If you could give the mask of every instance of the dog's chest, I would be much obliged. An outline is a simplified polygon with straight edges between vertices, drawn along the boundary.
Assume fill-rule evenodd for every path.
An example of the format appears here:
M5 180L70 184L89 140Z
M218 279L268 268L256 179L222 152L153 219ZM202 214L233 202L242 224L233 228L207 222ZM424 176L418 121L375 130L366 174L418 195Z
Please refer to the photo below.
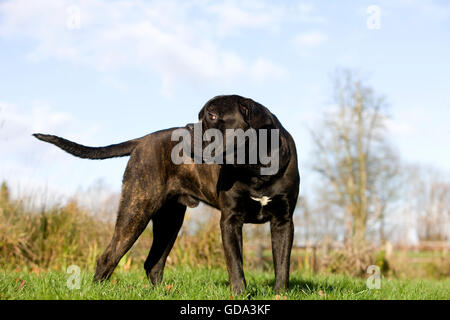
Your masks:
M266 222L270 220L271 214L270 215L271 210L267 210L273 205L273 197L265 195L257 194L259 195L247 195L244 199L244 196L241 200L244 205L245 209L243 210L245 217L245 223L262 223Z
M271 198L267 196L257 197L250 196L251 199L260 203L262 207L266 206L272 199Z

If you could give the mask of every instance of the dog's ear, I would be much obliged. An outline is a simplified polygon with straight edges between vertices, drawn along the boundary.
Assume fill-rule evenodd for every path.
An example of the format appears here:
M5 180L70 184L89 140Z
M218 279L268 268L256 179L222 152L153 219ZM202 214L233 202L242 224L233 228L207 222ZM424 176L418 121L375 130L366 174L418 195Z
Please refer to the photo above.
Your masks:
M198 119L199 121L203 119L202 118L204 117L204 111L205 107L203 107L200 111L198 115Z
M249 119L249 117L251 107L251 103L249 103L249 99L239 100L238 103L239 109L244 118L247 123Z
M238 102L240 111L244 118L251 128L257 129L266 128L272 128L274 125L272 115L266 108L254 101L250 99L243 99Z

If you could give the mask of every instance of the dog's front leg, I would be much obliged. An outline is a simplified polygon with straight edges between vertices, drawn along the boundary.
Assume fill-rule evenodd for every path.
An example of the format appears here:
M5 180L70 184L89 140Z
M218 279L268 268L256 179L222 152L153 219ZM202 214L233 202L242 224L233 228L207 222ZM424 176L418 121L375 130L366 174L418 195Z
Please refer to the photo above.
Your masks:
M246 285L243 268L242 232L243 222L238 216L230 212L222 212L222 215L220 223L222 239L231 288L234 293L239 294L245 290Z
M274 288L275 292L279 293L281 289L288 289L289 285L289 278L290 258L293 240L294 230L293 220L291 219L273 219L270 224L271 230L272 250L275 275L275 283Z

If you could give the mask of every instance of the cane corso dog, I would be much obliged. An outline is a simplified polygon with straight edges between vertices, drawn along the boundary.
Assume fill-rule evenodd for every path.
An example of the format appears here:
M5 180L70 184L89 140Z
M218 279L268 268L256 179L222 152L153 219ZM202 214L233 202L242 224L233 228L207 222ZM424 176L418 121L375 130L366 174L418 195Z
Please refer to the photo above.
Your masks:
M220 227L231 288L235 294L243 292L246 285L243 268L242 227L244 223L270 223L275 280L275 292L288 288L290 257L294 234L293 215L298 195L300 179L298 169L296 148L292 137L269 110L253 100L236 95L214 97L206 103L199 113L199 119L204 131L212 128L224 133L228 129L278 129L279 135L278 154L278 170L273 174L262 175L259 170L264 164L193 163L194 161L175 164L171 157L172 150L179 142L173 141L172 134L177 128L158 131L140 138L104 147L87 147L53 135L33 134L37 139L54 144L74 156L91 159L105 159L115 157L130 156L123 178L122 191L116 224L112 239L104 252L98 259L94 281L109 279L122 256L132 247L151 219L153 223L153 242L144 266L151 283L156 284L162 281L164 266L181 227L187 207L196 207L201 201L221 211ZM192 131L192 124L182 127Z

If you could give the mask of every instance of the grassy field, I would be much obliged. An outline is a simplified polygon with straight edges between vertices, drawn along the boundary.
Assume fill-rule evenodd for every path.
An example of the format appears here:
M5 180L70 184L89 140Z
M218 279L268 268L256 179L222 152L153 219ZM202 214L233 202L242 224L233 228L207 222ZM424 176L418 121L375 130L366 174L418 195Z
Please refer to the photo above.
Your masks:
M96 284L91 281L94 274L87 272L81 272L80 289L69 289L66 284L70 275L62 272L42 272L38 273L20 272L0 272L0 299L183 299L294 299L416 299L450 299L450 279L442 280L409 280L381 279L381 290L368 290L364 279L335 275L313 275L296 272L291 275L291 289L288 293L277 295L272 291L273 277L271 273L259 271L252 271L247 273L248 288L244 295L235 297L231 295L228 284L228 277L225 270L217 268L212 269L170 268L166 271L163 283L155 287L150 286L143 271L132 270L127 272L123 271L116 272L110 281L100 284Z
M114 226L111 222L98 219L94 213L85 209L74 200L64 204L37 209L27 203L27 198L11 199L5 182L0 187L0 299L314 299L450 299L450 255L444 251L434 252L395 251L389 258L383 248L360 248L356 252L352 246L330 250L293 250L291 269L296 271L291 274L291 291L277 296L273 291L273 270L270 246L261 252L250 243L256 240L267 239L268 234L257 239L250 237L251 233L244 233L244 258L248 287L247 293L233 298L229 288L219 226L218 216L204 208L203 214L210 218L200 223L186 219L194 229L183 228L168 259L164 283L156 287L150 286L146 278L142 267L152 243L152 230L148 228L121 261L111 281L101 284L94 284L92 280L97 258L110 241ZM386 277L382 279L380 290L368 290L364 276L369 265L377 265ZM66 267L72 263L81 267L81 289L68 289L67 284L69 274L65 273Z

